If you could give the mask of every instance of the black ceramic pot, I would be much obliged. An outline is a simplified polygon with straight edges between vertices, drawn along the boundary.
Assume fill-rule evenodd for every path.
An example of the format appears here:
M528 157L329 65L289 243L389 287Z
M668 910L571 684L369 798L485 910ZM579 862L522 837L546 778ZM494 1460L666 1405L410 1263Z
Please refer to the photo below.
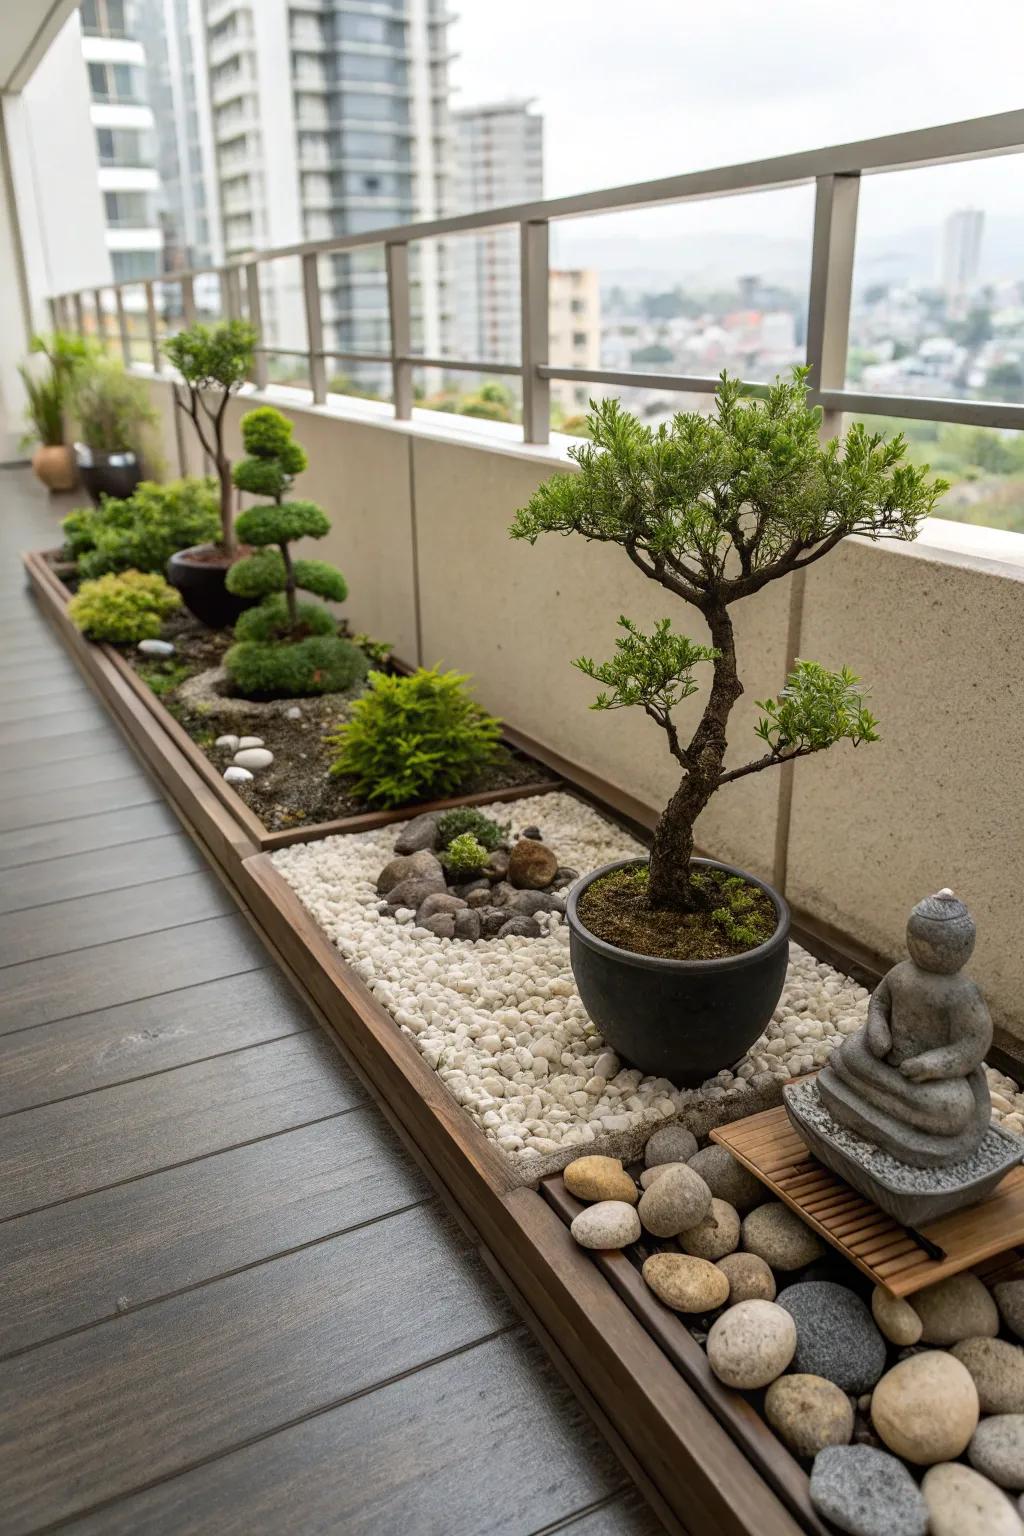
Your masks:
M782 992L788 963L789 908L783 898L768 885L745 872L712 860L696 859L695 864L741 876L770 896L778 916L776 931L764 944L739 955L717 959L686 961L644 956L617 947L590 933L579 916L578 903L585 890L598 877L638 863L636 859L622 859L606 865L574 883L568 895L566 916L570 931L570 957L576 983L587 1011L608 1043L623 1060L651 1075L665 1077L678 1086L699 1084L740 1059L767 1026Z
M236 596L228 591L226 584L227 573L234 559L212 552L212 545L194 547L175 553L167 563L166 573L169 583L179 591L184 602L192 614L209 628L218 629L232 626L243 611L252 606L255 600Z
M143 470L141 462L131 450L110 454L92 450L82 443L75 443L75 456L82 483L94 504L98 506L103 496L124 499L129 497L143 478Z

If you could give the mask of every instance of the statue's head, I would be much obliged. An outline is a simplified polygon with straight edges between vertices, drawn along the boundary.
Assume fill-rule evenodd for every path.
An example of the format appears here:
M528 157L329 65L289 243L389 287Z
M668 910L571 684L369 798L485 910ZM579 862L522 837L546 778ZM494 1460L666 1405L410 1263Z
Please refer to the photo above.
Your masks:
M960 970L970 957L975 945L976 929L966 905L946 888L918 903L911 912L906 931L907 946L911 957L920 969L935 973L952 974Z

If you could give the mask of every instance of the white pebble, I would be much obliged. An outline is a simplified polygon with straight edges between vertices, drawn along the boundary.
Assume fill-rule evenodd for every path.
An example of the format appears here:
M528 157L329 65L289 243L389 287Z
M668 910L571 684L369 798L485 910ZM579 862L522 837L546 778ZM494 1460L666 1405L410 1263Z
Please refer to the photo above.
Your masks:
M263 739L257 736L244 736L238 739L238 747L242 749L263 747L264 743Z
M233 753L238 749L239 743L239 738L235 735L222 735L216 739L215 746Z
M274 754L269 750L262 747L250 747L241 749L235 753L234 762L237 766L256 771L269 767L274 762Z
M254 775L246 768L242 766L230 765L224 771L223 777L229 783L235 784L248 782L253 780Z

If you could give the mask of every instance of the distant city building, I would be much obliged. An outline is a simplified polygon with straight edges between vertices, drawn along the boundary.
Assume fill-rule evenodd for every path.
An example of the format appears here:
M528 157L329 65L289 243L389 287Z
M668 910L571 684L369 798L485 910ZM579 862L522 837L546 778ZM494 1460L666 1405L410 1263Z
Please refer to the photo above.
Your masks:
M593 269L551 269L549 276L549 353L554 365L595 370L601 367L601 309L599 274ZM602 393L600 387L592 383L551 380L551 401L568 417L585 412L590 398Z
M160 185L154 111L150 103L146 54L138 32L138 16L132 0L83 0L81 7L82 51L86 64L91 101L90 118L95 133L99 167L99 184L106 220L106 237L114 281L143 280L159 276L162 268L164 238L158 215Z
M945 220L941 253L940 284L947 297L952 299L961 298L975 286L979 271L981 246L985 215L982 210L970 208L953 211Z
M543 197L543 118L531 110L531 100L521 98L454 111L454 213L466 213L538 200ZM452 339L454 353L465 358L516 363L520 354L519 230L499 228L452 241L453 301Z

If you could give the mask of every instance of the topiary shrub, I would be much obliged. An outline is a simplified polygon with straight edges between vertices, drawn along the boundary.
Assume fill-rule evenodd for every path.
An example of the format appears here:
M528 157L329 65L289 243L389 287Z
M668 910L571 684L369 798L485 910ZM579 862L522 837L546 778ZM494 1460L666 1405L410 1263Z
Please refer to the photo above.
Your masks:
M137 571L127 571L120 574L109 573L97 579L84 581L68 606L69 617L78 629L91 640L115 643L131 643L159 636L163 619L180 606L180 596L161 576Z
M236 525L239 538L256 551L232 565L227 578L228 590L238 596L263 600L242 615L235 627L236 643L225 655L225 665L236 690L247 696L287 697L341 691L366 675L368 664L364 653L337 633L337 622L327 609L297 600L299 590L339 602L347 597L347 585L341 573L324 561L293 559L289 545L302 537L323 538L331 523L317 504L302 500L284 500L296 474L306 467L306 454L292 438L292 424L273 407L261 407L244 415L240 426L247 456L236 467L233 480L241 490L274 498L239 515Z
M480 873L489 863L489 852L471 833L466 832L455 837L444 852L440 855L441 861L451 876L456 880L465 880Z
M354 705L348 721L327 742L339 750L330 772L352 778L356 792L371 804L396 806L455 793L493 762L499 754L500 722L485 712L467 693L465 675L422 668L406 678L371 671L368 690Z
M509 830L509 824L500 824L474 807L460 807L444 813L438 818L436 829L436 841L439 848L447 848L456 838L468 833L489 852L495 850L506 840Z
M162 484L144 480L127 499L104 498L99 508L77 508L63 520L64 547L70 557L77 561L80 575L90 580L108 572L135 570L162 573L170 556L179 550L215 538L219 527L218 504L213 480L186 478Z

